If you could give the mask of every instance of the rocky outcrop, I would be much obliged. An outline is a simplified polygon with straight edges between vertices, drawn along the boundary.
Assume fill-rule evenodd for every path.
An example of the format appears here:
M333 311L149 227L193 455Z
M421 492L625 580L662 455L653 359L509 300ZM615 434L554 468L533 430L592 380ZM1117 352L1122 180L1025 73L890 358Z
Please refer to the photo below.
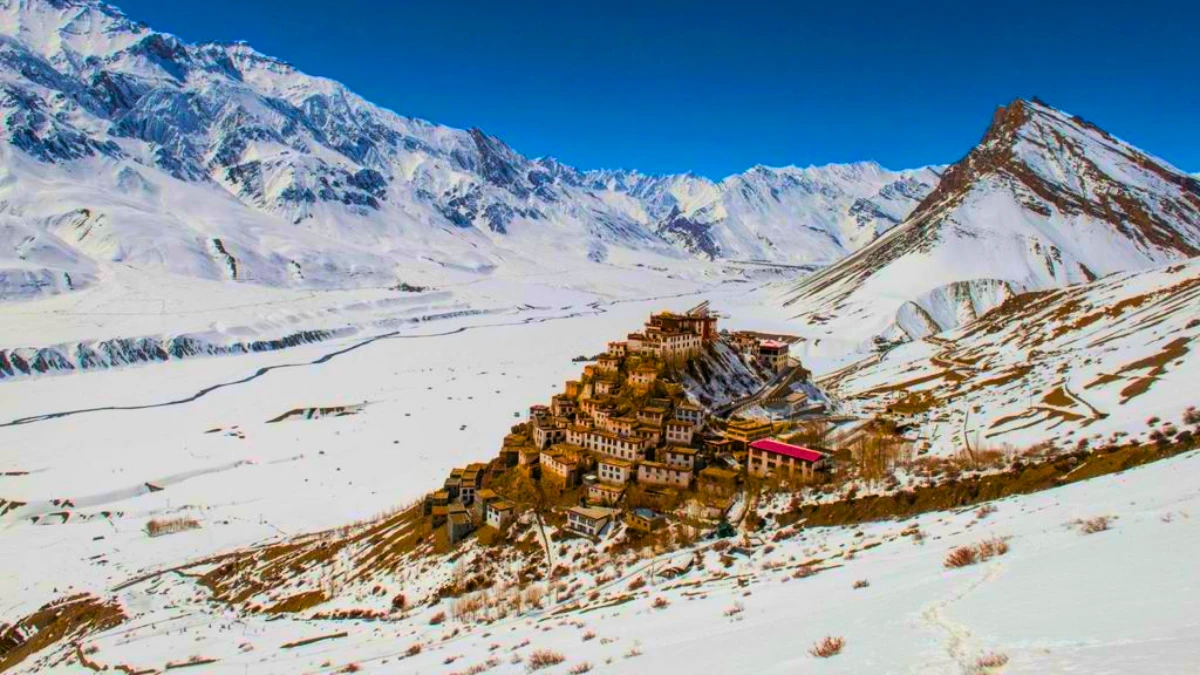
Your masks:
M187 335L164 338L150 337L113 339L37 348L0 349L0 379L67 372L114 368L132 365L187 359L205 356L221 356L281 350L327 340L352 333L352 329L334 330L307 330L294 332L277 338L248 341L215 342L209 338Z

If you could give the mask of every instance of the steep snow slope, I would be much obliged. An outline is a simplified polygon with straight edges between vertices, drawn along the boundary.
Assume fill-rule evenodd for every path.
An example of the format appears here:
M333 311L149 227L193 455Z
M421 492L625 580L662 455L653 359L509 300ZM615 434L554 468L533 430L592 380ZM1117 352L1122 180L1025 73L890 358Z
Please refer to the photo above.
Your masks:
M844 346L861 346L880 334L893 340L917 338L951 328L997 305L1015 293L1077 283L1115 272L1138 269L1200 254L1200 182L1119 140L1090 123L1037 102L1019 100L999 110L981 143L962 160L946 171L937 189L899 226L836 265L796 285L784 302L818 333Z
M548 260L666 262L684 257L760 258L799 264L827 264L897 223L936 185L932 170L893 173L871 164L802 169L756 169L718 184L692 176L647 177L632 171L581 172L551 159L530 160L478 129L457 130L398 115L372 105L335 82L309 75L241 44L188 44L128 19L120 11L97 0L2 0L0 15L0 297L9 299L78 288L98 280L98 268L115 263L212 279L322 288L385 285L445 269L524 274Z
M867 415L883 413L899 417L916 428L921 445L940 455L1009 445L1020 449L1048 441L1062 447L1080 444L1099 445L1151 433L1147 419L1177 420L1199 400L1186 394L1200 375L1200 361L1196 347L1200 338L1200 259L1118 275L1060 290L1031 292L1009 298L988 314L954 331L906 344L824 379L824 384L841 397L845 409Z

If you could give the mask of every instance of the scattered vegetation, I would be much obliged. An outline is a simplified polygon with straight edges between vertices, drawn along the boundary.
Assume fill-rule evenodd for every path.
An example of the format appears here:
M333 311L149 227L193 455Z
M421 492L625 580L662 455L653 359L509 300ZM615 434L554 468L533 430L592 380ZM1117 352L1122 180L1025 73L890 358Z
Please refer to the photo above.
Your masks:
M194 519L189 517L179 517L171 519L153 519L148 522L145 528L147 535L151 537L157 537L184 531L196 529L200 528L200 523Z
M1078 520L1073 523L1082 534L1089 535L1109 530L1111 526L1112 517L1108 516L1100 516L1084 520Z
M561 653L547 649L540 649L532 652L529 656L526 662L526 668L527 672L532 672L560 664L565 661L565 657Z
M944 560L944 567L951 569L965 567L1005 554L1010 550L1006 539L995 537L975 544L956 548L951 550Z
M1000 653L988 653L979 657L976 662L975 668L978 673L986 673L992 670L1000 668L1008 663L1009 658L1006 654Z
M841 637L827 636L816 643L810 648L809 653L813 656L819 658L829 658L834 656L840 654L844 647L846 641Z

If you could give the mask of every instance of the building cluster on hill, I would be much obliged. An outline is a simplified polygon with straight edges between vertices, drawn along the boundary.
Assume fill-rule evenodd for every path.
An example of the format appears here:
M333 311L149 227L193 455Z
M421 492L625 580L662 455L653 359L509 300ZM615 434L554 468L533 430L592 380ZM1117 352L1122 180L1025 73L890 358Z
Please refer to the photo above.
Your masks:
M790 342L796 339L794 336L770 335L752 331L738 331L728 334L728 340L740 354L770 372L780 372L786 369L788 365Z
M823 454L770 439L775 428L769 420L734 418L721 424L711 424L707 410L691 401L676 375L689 359L699 357L718 336L716 315L709 314L706 303L684 314L665 312L652 315L640 332L630 334L627 340L609 343L606 352L584 367L581 378L570 381L545 404L531 405L527 421L515 425L506 437L498 457L488 464L474 464L453 471L442 489L426 497L425 510L436 528L444 525L451 545L474 529L485 525L502 531L513 522L518 508L487 487L509 470L539 482L564 511L566 528L584 536L598 536L620 516L631 530L650 532L667 522L662 514L690 503L689 513L717 521L728 512L746 472L759 477L779 473L809 478L826 463Z

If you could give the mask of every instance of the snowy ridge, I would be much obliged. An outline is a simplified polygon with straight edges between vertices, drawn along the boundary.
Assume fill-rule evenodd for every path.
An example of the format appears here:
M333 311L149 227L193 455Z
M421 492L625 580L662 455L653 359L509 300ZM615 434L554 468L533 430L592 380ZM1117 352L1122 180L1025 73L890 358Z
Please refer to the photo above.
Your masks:
M152 337L108 339L90 343L64 344L38 348L0 349L0 379L32 375L112 368L130 365L204 356L233 355L267 351L275 351L326 340L353 333L353 329L348 328L340 331L318 330L303 330L276 338L250 341L224 341L203 335L180 335L168 338Z
M847 408L867 415L884 414L900 415L916 428L923 446L939 454L955 454L969 445L978 448L1009 446L1020 448L1046 442L1062 446L1116 442L1144 432L1147 418L1178 419L1195 401L1179 395L1200 373L1196 348L1200 328L1200 259L1121 274L1064 289L997 298L999 307L954 331L906 344L828 377L823 383L834 389Z
M819 323L846 344L864 346L874 336L905 340L940 332L993 307L1012 293L1063 286L1196 255L1200 250L1200 182L1156 158L1146 155L1088 122L1036 102L1020 100L998 111L983 141L961 161L946 171L940 184L902 224L829 269L794 286L783 303L811 325ZM953 298L964 311L945 312L946 298Z
M0 172L0 298L15 299L81 288L102 279L101 267L118 264L203 278L281 286L349 288L422 280L445 272L526 274L557 258L584 264L722 258L760 259L798 264L829 264L901 221L938 182L935 170L891 172L871 163L803 169L755 169L717 183L690 175L652 177L629 171L580 171L548 158L528 159L479 129L458 130L403 116L372 105L334 81L311 76L242 44L191 44L152 30L98 0L5 0L0 3Z

